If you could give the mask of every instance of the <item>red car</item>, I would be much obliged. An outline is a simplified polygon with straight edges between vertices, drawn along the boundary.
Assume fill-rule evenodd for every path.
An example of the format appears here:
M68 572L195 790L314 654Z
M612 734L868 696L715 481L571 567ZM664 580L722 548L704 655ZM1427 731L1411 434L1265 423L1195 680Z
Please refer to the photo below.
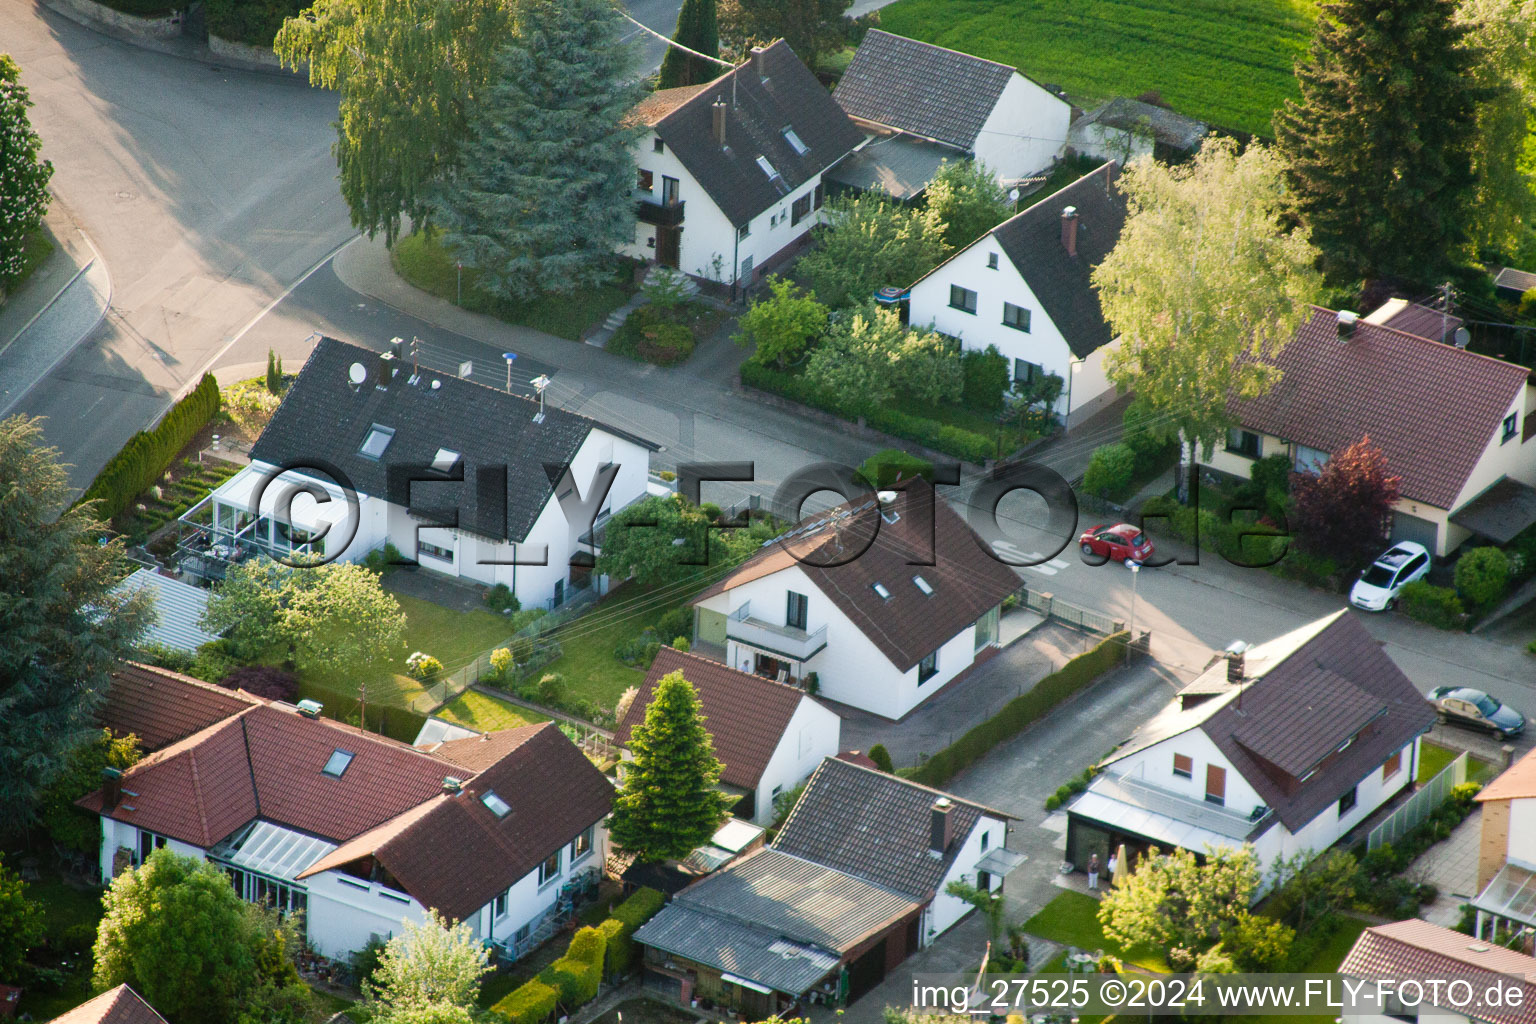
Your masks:
M1113 525L1097 525L1083 532L1079 539L1083 555L1104 557L1118 562L1131 558L1143 563L1154 554L1154 544L1142 530L1132 525L1122 523Z

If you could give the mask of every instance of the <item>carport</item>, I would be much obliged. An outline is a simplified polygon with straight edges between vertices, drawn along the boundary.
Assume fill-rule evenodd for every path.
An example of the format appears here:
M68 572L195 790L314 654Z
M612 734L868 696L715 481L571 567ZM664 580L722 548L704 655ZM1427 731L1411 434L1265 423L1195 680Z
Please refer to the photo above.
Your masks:
M1505 476L1478 495L1450 517L1450 521L1479 537L1501 544L1509 543L1522 531L1536 522L1536 488Z

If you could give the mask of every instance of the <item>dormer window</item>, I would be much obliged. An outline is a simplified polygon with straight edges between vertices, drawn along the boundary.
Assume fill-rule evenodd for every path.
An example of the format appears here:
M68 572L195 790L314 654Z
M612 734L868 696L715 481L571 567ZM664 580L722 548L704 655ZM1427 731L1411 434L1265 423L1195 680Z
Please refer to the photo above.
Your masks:
M379 460L389 444L395 432L394 428L384 426L374 423L370 428L359 450L360 455L373 460Z
M797 154L803 156L809 151L809 147L802 141L792 127L786 126L782 131L783 136Z
M926 596L932 596L934 593L934 588L920 575L914 575L912 578L915 586Z
M883 600L890 600L891 594L887 587L882 583L877 582L872 584L872 588L877 595Z
M338 778L342 776L355 756L352 752L338 748L333 751L322 770L324 774Z
M449 473L461 458L461 454L455 451L444 448L439 448L432 462L432 468L439 473Z
M495 791L487 790L480 798L483 805L499 818L505 817L510 811L510 807Z

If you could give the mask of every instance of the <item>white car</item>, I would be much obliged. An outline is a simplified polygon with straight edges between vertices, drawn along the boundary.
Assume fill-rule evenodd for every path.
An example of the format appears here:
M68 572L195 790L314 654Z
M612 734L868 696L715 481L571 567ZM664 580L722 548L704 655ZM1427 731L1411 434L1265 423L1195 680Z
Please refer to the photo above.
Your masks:
M1368 611L1388 610L1394 607L1403 587L1426 576L1430 568L1430 555L1425 547L1417 543L1404 541L1396 544L1364 570L1349 592L1349 603L1357 608Z

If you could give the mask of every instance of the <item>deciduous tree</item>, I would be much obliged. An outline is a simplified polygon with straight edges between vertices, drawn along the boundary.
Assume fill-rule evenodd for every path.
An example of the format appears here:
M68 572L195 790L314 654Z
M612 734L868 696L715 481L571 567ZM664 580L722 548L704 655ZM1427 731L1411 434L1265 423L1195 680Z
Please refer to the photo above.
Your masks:
M68 753L61 772L42 793L39 805L39 821L55 843L73 850L88 852L99 849L101 842L100 817L75 806L75 801L100 786L103 768L126 770L143 756L138 740L131 735L116 739L108 729L103 729Z
M1172 168L1145 160L1132 165L1119 184L1128 196L1129 213L1117 244L1092 275L1106 319L1124 342L1107 358L1109 378L1122 390L1134 392L1160 435L1211 448L1229 426L1228 400L1262 394L1278 379L1275 369L1263 360L1285 344L1320 286L1312 267L1317 256L1301 231L1288 231L1282 222L1285 193L1278 157L1262 146L1252 144L1239 156L1232 140L1211 138L1192 163Z
M608 833L616 846L646 862L683 857L708 840L729 814L727 798L715 788L721 772L694 688L678 670L660 678L642 724L633 729L630 741L633 760L626 762L623 781L615 802Z
M1197 863L1194 853L1180 849L1142 856L1131 873L1119 875L1102 900L1097 914L1107 936L1127 946L1146 944L1160 948L1184 947L1200 953L1216 943L1245 916L1260 879L1257 860L1252 851L1223 848L1208 852L1204 866Z
M4 300L6 282L19 274L29 258L27 248L29 237L40 225L51 198L47 188L53 169L51 162L39 158L41 140L31 126L27 110L32 105L27 89L19 83L20 69L9 55L0 53L0 301Z
M683 0L672 39L691 50L713 57L719 57L719 39L717 21L716 0ZM728 69L719 64L692 55L676 47L668 47L659 71L658 88L669 88L705 83L719 77Z
M55 450L44 445L39 420L18 416L0 421L0 621L0 791L7 795L7 811L0 833L26 824L34 813L39 792L59 771L67 753L93 734L95 714L118 662L129 654L151 619L146 597L113 592L116 582L126 573L121 541L101 542L104 530L89 504L71 508L68 478Z
M842 46L844 37L843 17L852 0L723 0L719 13L721 32L735 43L743 53L751 45L767 45L781 37L806 65L814 68L821 56Z
M940 263L950 252L945 239L946 226L935 210L902 206L877 193L868 192L852 197L837 198L828 203L829 223L816 229L817 246L800 258L798 270L825 304L835 309L866 302L880 286L907 287Z
M0 978L17 979L26 955L31 948L43 940L45 932L45 921L42 907L28 896L28 887L16 873L8 869L0 858Z
M1489 609L1503 597L1507 589L1510 575L1510 562L1508 557L1501 549L1491 546L1483 546L1468 551L1457 560L1454 575L1455 589L1470 607L1484 610Z
M1536 231L1536 145L1532 144L1529 115L1536 103L1536 3L1531 0L1461 0L1454 21L1468 30L1468 40L1481 51L1473 71L1476 81L1489 95L1478 107L1471 165L1476 178L1470 234L1474 245L1489 257L1515 252Z
M619 580L632 577L643 586L650 587L676 582L741 560L771 535L767 527L721 529L713 526L707 512L678 495L648 497L615 513L608 521L595 571Z
M757 299L739 319L739 333L733 337L739 344L755 346L752 358L757 363L782 368L800 358L812 341L821 336L827 328L829 309L816 300L815 292L800 293L791 280L772 275L767 280L769 296Z
M952 162L946 161L925 191L927 205L945 224L945 241L950 248L957 249L968 245L1009 217L1013 207L992 171L981 163L966 158Z
M1391 525L1392 509L1400 494L1400 477L1391 473L1385 454L1365 437L1331 456L1318 473L1297 473L1292 480L1293 509L1289 521L1299 544L1311 553L1330 558L1345 566L1360 565L1379 552Z
M401 933L389 940L364 991L373 1020L395 1024L423 1024L427 1021L457 1021L450 1008L467 1012L476 1005L483 976L491 970L487 949L464 922L453 923L432 909L425 924L404 920Z
M1476 181L1472 156L1478 132L1478 104L1488 96L1475 70L1482 57L1470 43L1467 26L1455 23L1452 0L1332 0L1322 4L1310 51L1295 69L1302 97L1275 114L1275 131L1293 206L1321 251L1328 271L1339 279L1385 279L1414 284L1436 283L1463 258Z

